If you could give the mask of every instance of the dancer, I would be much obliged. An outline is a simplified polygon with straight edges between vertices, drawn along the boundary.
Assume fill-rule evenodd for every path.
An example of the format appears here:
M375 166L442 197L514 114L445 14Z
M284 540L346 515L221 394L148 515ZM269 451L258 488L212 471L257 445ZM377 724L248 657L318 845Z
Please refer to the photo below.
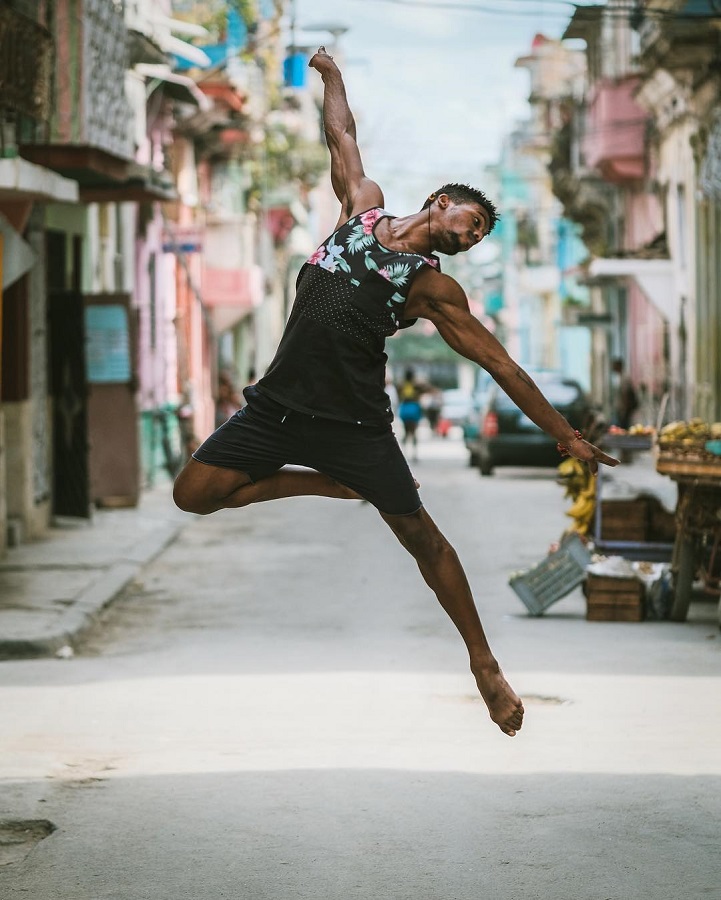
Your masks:
M457 352L485 368L533 421L558 440L567 453L587 463L595 473L599 463L614 465L618 462L584 440L542 395L535 383L470 312L466 295L458 283L442 273L434 250L450 255L470 249L492 230L498 216L495 207L480 190L449 183L429 195L421 211L398 218L384 211L382 189L365 175L356 139L356 130L340 70L322 46L309 62L324 81L324 128L331 156L331 181L342 210L335 230L310 257L299 274L294 306L275 357L263 377L243 392L248 403L212 434L195 453L175 482L174 499L181 509L202 514L290 496L311 495L370 501L416 561L422 575L457 628L468 649L471 670L493 721L510 737L521 728L524 712L521 700L507 682L489 646L463 569L455 552L422 505L415 481L391 428L392 413L385 389L385 338L421 317L432 321L445 341Z

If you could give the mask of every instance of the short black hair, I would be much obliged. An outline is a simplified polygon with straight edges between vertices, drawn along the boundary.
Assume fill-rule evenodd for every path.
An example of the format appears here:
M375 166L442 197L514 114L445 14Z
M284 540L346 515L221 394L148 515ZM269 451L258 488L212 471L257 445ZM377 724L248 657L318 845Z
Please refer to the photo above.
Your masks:
M481 206L487 212L489 219L489 225L488 234L492 231L500 216L496 207L483 192L466 184L448 183L439 188L427 198L421 209L427 209L439 194L446 194L453 203L475 203Z

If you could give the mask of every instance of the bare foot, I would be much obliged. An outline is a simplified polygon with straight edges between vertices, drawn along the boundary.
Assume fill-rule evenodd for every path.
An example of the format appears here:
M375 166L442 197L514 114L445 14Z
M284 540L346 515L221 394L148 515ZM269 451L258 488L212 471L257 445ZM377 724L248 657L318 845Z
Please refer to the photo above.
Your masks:
M495 666L476 669L473 673L480 692L488 708L490 717L506 735L513 737L522 726L524 711L521 700L511 688L497 664Z

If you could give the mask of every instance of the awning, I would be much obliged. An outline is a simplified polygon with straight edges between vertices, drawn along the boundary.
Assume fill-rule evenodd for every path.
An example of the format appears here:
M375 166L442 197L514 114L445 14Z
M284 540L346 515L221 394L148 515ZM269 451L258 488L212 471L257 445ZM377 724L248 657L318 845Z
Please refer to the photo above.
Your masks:
M648 299L671 325L678 326L679 316L679 306L674 283L673 262L669 259L603 258L596 258L589 264L589 275L597 277L630 277L634 279Z
M0 214L1 254L2 290L7 288L30 270L35 264L37 260L37 254L33 249L13 227L4 215Z
M150 93L162 83L167 95L177 100L198 106L201 111L209 111L212 107L212 102L200 89L192 78L180 74L174 73L165 65L159 65L140 63L135 66L135 71L150 81L151 85ZM153 81L158 84L152 85Z
M201 49L170 34L166 34L158 39L162 49L166 52L174 55L201 68L208 68L212 63L210 57Z
M178 199L178 195L169 173L152 171L149 167L134 163L128 165L127 176L124 181L109 181L81 187L80 198L83 203L98 202L170 202Z
M78 202L78 182L63 176L52 170L30 162L20 157L13 158L0 159L0 198L22 201L30 200L68 202Z
M155 11L154 18L156 23L172 32L193 37L201 37L205 39L209 38L209 33L208 29L201 25L174 18L159 12Z

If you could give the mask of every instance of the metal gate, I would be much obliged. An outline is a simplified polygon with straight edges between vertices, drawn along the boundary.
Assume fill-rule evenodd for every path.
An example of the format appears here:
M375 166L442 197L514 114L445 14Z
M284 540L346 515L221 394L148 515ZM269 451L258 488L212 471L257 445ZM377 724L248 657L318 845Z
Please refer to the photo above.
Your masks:
M91 516L89 485L86 372L85 351L84 303L81 293L73 291L51 292L48 297L49 317L51 394L53 401L53 514L86 518Z

